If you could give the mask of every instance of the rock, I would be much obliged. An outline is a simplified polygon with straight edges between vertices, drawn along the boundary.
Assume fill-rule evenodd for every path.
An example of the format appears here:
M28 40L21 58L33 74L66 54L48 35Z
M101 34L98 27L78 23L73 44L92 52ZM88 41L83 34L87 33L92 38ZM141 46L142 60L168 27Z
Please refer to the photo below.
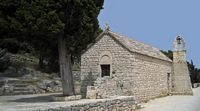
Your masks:
M32 88L34 94L39 94L47 92L46 91L42 89L37 87L38 86L32 85L28 86L31 88Z
M17 72L17 69L11 66L9 66L7 70L4 71L4 74L8 75L6 74L12 74Z
M9 86L14 86L14 84L18 84L22 85L19 87L22 87L24 85L26 85L27 89L26 89L28 92L32 92L32 94L47 93L62 92L62 85L61 80L58 75L57 73L47 74L48 73L43 73L34 69L25 67L23 67L17 70L17 69L13 67L9 67L6 71L7 74L18 75L17 77L19 77L19 80L14 81L10 81L9 79ZM5 88L1 88L1 84L0 87L0 94L2 93L8 95L12 95L12 87L5 87L7 88L5 93L3 92ZM21 94L20 91L23 89L21 88L14 88L16 89L20 92L18 93ZM21 75L20 77L18 76ZM24 88L25 90L25 87L22 88ZM18 83L19 82L21 83Z
M62 83L58 81L53 81L49 83L48 82L47 87L49 92L58 92L62 91Z
M53 78L52 79L56 78L54 79L59 78L58 73L51 73L51 75L49 75Z
M30 74L26 74L28 75L24 75L22 78L25 80L32 80L33 78L34 77Z
M37 87L41 89L46 90L46 84L42 82L38 82L40 83L37 83Z
M41 82L37 83L37 88L44 90L46 92L61 92L62 91L62 87L61 82L57 81L49 80L44 80Z
M94 86L88 86L87 89L87 97L85 98L90 99L97 99L97 92Z
M20 74L25 75L34 73L34 70L30 68L25 67L24 69L24 67L18 70L19 75Z
M13 88L15 88L11 85L4 84L6 85L2 86L2 90L1 88L2 92L2 94L8 95L6 94L12 94L13 92Z

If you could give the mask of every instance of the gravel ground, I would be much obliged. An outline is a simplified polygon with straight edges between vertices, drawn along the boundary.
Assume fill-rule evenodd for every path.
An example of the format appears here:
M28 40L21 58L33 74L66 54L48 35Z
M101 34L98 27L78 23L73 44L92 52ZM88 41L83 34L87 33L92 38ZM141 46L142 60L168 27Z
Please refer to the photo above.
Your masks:
M192 96L170 96L166 97L153 100L152 100L147 103L145 103L141 104L143 108L138 111L200 111L200 88L195 88L197 89L193 89L194 95Z

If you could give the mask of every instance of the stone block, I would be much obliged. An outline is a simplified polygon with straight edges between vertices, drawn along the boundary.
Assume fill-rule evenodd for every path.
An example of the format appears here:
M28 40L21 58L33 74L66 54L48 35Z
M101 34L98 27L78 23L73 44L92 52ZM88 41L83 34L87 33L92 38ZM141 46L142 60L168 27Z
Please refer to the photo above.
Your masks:
M91 91L87 91L87 95L86 98L89 99L97 99L97 91L95 90L89 90Z

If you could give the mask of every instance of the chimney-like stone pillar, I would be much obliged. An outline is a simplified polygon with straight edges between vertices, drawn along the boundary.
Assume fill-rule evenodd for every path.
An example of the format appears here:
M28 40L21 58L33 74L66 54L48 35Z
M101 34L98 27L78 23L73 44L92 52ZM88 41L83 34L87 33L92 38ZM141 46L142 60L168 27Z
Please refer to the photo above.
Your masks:
M192 89L189 73L189 72L186 59L186 53L185 42L183 38L179 36L175 38L173 45L174 46L173 53L173 68L172 85L172 94L190 95L192 95L193 94Z

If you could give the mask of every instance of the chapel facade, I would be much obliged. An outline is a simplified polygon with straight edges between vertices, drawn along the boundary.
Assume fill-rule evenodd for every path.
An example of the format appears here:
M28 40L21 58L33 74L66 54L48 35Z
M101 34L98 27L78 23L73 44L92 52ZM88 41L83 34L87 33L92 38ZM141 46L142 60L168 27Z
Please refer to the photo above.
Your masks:
M107 29L97 37L94 43L90 44L86 50L83 53L81 57L81 90L83 97L91 99L95 99L108 98L114 96L134 96L137 101L144 101L159 97L168 95L173 93L176 94L192 94L191 85L190 81L188 68L186 64L186 51L181 49L181 44L184 48L185 44L183 38L177 37L174 42L174 61L171 60L163 54L160 50L156 48L138 41L134 40L113 32Z

